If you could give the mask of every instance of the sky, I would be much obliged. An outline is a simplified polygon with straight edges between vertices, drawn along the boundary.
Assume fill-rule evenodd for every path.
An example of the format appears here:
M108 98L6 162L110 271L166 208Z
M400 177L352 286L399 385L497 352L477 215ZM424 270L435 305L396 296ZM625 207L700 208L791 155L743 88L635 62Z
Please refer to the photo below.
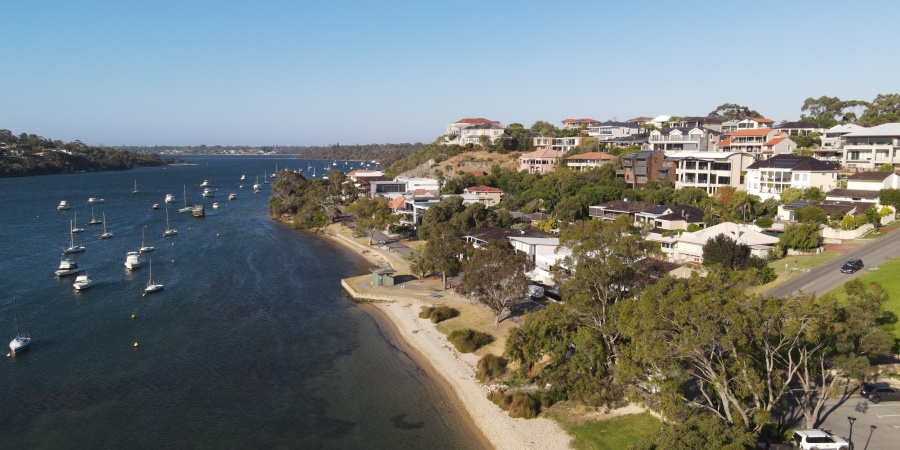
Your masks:
M778 122L798 119L805 98L824 96L871 101L878 93L900 93L900 40L896 33L897 1L626 1L439 1L421 0L167 1L8 1L0 2L0 129L95 145L312 145L431 142L444 133L448 124L469 116L529 126L540 119L558 125L565 118L624 120L638 116L703 116L725 102L745 105Z

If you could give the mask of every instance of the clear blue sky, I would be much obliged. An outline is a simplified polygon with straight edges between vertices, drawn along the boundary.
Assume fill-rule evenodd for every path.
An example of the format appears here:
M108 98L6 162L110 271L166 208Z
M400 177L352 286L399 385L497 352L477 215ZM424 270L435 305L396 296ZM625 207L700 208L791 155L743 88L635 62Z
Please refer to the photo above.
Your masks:
M314 145L432 141L452 122L468 116L529 125L540 119L556 124L566 117L622 120L641 115L704 115L723 102L743 104L777 121L798 119L803 99L825 95L871 101L877 94L900 92L900 38L897 33L898 1L679 1L395 1L320 0L316 1L8 1L0 2L0 128L98 145Z

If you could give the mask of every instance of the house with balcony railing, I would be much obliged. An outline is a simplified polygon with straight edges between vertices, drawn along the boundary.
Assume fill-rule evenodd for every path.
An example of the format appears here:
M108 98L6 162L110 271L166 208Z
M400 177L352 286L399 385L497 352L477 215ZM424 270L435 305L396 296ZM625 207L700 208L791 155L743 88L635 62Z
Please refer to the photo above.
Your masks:
M696 151L709 151L715 148L721 137L721 133L716 131L698 127L688 128L671 128L660 130L654 130L650 132L649 137L650 149L656 151L679 151L683 150Z
M640 130L640 123L636 122L620 122L609 121L589 126L586 129L588 136L604 141L633 136L639 134Z
M793 188L804 189L815 186L825 193L836 188L839 168L836 163L823 161L807 156L785 155L777 155L765 160L755 162L746 168L746 189L749 194L758 196L763 200L771 198L778 198L785 189Z
M826 130L826 128L818 124L809 122L799 121L789 122L773 127L788 136L806 136L812 133L817 133L821 136Z
M463 145L464 130L474 126L480 126L493 125L503 129L503 125L499 122L483 118L464 118L450 124L447 128L443 144L448 145L452 144ZM477 131L473 130L468 134L469 138L480 132L490 135L494 132L489 128L490 131Z
M562 120L562 130L578 130L585 129L591 126L597 125L601 123L600 121L588 118L576 119L569 118Z
M676 189L694 187L703 189L710 195L714 194L720 187L727 186L743 189L745 185L744 172L750 164L754 163L754 157L746 153L707 152L693 151L682 151L678 152L666 152L666 161L676 166Z
M614 161L616 157L608 153L602 152L589 152L570 156L566 158L566 165L570 168L577 171L585 171L594 168L600 167L607 164L610 164Z
M866 128L855 124L846 124L842 125L837 125L829 129L825 130L821 137L821 147L812 149L814 156L820 159L830 161L843 161L844 147L845 141L844 136L849 133L865 129Z
M775 129L767 128L759 128L757 129L746 129L728 132L722 140L716 144L717 151L728 152L737 152L746 153L752 155L758 159L772 155L789 153L796 148L796 143L790 140L787 136Z
M888 123L869 128L855 131L844 135L844 153L843 164L845 168L860 170L872 170L886 164L894 166L896 168L900 166L900 123Z
M563 156L564 152L555 150L546 149L536 150L536 151L523 154L519 158L519 171L525 170L529 173L537 173L541 174L554 172L557 167L559 159Z
M674 165L665 161L666 157L665 152L661 151L640 151L640 152L629 154L621 157L622 165L622 169L617 171L617 175L622 177L629 186L636 190L640 188L649 181L656 181L667 179L673 182L675 181L675 174Z
M577 147L583 147L585 136L567 137L561 137L563 138L538 136L533 138L533 146L536 151L550 150L554 151L565 152L569 151Z

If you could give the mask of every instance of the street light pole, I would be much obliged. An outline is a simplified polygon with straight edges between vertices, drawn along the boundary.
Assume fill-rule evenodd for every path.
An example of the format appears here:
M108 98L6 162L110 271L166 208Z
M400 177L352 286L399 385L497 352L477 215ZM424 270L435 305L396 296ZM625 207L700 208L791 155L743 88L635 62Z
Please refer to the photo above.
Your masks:
M850 432L849 437L848 439L852 450L853 446L852 436L853 426L854 422L858 419L852 416L848 416L847 418L849 422L850 426Z

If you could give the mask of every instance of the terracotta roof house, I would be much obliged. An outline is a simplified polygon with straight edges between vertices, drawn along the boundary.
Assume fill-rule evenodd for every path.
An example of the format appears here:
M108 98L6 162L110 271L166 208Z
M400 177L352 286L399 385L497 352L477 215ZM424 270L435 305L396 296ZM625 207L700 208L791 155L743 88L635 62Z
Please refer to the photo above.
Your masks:
M464 189L464 194L471 194L476 196L481 203L488 207L496 205L500 202L503 194L501 190L497 188L482 185L480 186L469 187Z
M635 123L640 124L648 122L654 119L651 117L640 116L630 119L626 120L626 122L631 123Z
M788 138L783 140L778 138L787 138L784 134L775 129L767 128L760 128L756 129L745 129L727 132L724 139L716 145L717 151L730 152L741 152L754 155L758 160L764 155L781 154L785 154L789 153L796 148L796 144Z
M520 163L519 171L525 170L529 173L536 173L543 174L552 172L556 170L559 158L564 155L564 151L545 149L523 154L519 158Z
M825 193L837 187L837 176L839 169L837 163L822 161L812 157L784 154L774 156L765 160L757 161L747 167L746 172L746 190L750 194L759 196L763 200L779 197L784 190L790 188L805 189L811 187L817 187Z
M570 156L566 158L566 163L568 167L578 171L583 171L598 167L612 162L615 160L615 156L604 152L589 152Z
M562 121L562 129L567 130L577 130L600 123L600 121L593 119L587 118L577 119L567 118Z

